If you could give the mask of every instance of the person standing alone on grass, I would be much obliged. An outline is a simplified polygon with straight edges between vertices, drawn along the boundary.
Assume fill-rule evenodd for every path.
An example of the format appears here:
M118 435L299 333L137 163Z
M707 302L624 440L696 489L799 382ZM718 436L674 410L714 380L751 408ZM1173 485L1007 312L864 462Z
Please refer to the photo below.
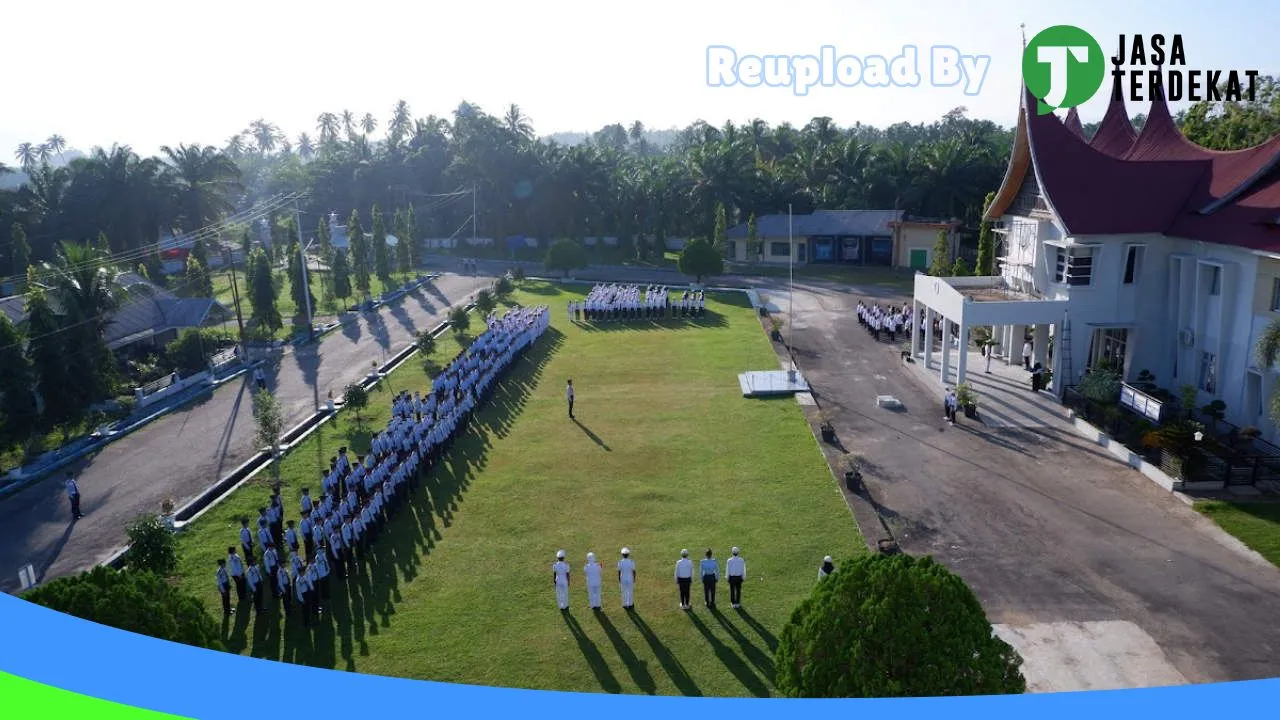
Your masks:
M65 476L65 486L68 497L70 503L72 519L76 520L83 517L80 508L80 493L77 482L71 472L67 472ZM572 399L570 403L572 406Z
M561 550L556 553L557 560L553 565L553 583L555 588L558 606L561 611L567 611L569 607L569 580L570 570L569 566L565 561L565 552Z
M746 573L746 562L740 555L739 547L732 547L731 556L726 562L726 572L730 589L731 606L735 609L741 609L741 591Z
M584 579L588 593L589 608L598 612L601 608L602 569L593 552L587 554L587 562L584 568Z
M713 556L713 552L710 548L705 551L705 557L700 563L700 572L704 589L704 604L709 608L715 608L716 588L718 580L718 564Z
M571 378L566 383L566 396L568 407L568 416L570 419L574 419L574 412L573 412L575 396L575 392Z
M690 600L690 590L693 571L692 561L688 559L689 550L681 549L681 559L677 561L675 568L675 579L678 587L680 608L687 611L691 609Z
M630 610L634 608L634 588L636 571L634 562L630 557L629 548L624 547L621 551L622 556L617 565L623 610Z

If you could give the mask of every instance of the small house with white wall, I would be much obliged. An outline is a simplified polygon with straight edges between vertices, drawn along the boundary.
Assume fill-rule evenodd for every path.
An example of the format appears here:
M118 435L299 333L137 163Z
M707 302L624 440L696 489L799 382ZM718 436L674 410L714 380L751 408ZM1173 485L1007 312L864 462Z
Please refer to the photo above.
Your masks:
M1280 318L1280 136L1248 149L1226 152L1199 147L1180 133L1163 98L1154 100L1141 133L1134 129L1123 100L1113 100L1093 138L1086 137L1074 108L1063 120L1052 113L1038 114L1036 99L1024 90L1006 176L986 215L1003 239L998 276L982 278L938 278L916 275L915 306L948 319L942 330L949 336L955 323L963 339L974 326L994 326L1000 352L1012 363L1020 363L1024 337L1033 338L1035 360L1052 369L1055 393L1077 383L1091 366L1108 361L1129 382L1146 369L1171 392L1188 385L1198 388L1200 405L1219 399L1227 405L1226 420L1240 426L1255 426L1274 438L1275 429L1267 416L1267 399L1276 388L1276 369L1257 367L1256 340L1269 322ZM945 379L952 352L943 351L939 378ZM963 382L967 352L954 359Z
M908 268L924 271L929 268L940 230L948 233L948 264L956 252L958 221L941 221L908 218L903 210L816 210L809 214L798 215L774 214L758 216L756 220L757 246L750 244L748 222L727 229L728 257L731 261L782 264L832 264Z

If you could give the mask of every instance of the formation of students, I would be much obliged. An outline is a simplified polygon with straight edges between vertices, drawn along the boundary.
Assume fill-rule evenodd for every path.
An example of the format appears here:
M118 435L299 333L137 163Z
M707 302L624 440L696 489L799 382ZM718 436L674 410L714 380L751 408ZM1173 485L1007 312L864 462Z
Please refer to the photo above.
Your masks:
M899 333L905 333L909 336L916 319L912 317L910 306L906 305L899 307L870 304L859 301L857 308L857 315L859 323L870 333L874 335L877 341L887 338L891 342L895 342Z
M215 581L221 597L224 617L233 614L230 594L233 586L240 604L250 600L258 613L266 612L265 593L269 590L288 614L296 610L308 628L332 593L332 579L345 579L371 560L371 548L387 522L417 488L420 477L438 463L454 438L465 429L478 403L483 402L520 356L545 332L549 323L548 307L514 308L501 317L490 315L486 330L438 374L425 396L403 391L392 400L393 416L384 430L372 437L370 453L353 459L345 446L330 461L330 468L320 473L320 494L313 497L308 487L301 490L298 522L287 520L280 492L274 491L267 505L259 509L256 533L246 518L241 520L239 547L229 546L227 558L218 560Z
M747 566L739 547L733 547L724 565L724 578L729 584L731 608L738 609L742 608L742 589L747 576ZM633 610L635 605L636 565L629 548L623 547L616 567L621 603L624 610ZM719 564L709 547L696 567L696 574L702 580L705 607L716 608L717 586L722 577ZM569 611L572 570L564 550L557 550L552 569L552 578L558 607L562 611ZM690 594L695 572L695 568L688 549L682 549L675 565L674 577L678 593L680 610L691 611ZM583 570L589 608L596 611L602 610L603 567L593 552L588 552ZM835 571L835 566L831 556L826 556L819 568L818 577L821 581Z
M664 286L642 286L611 283L595 285L584 300L569 302L567 308L569 321L597 322L601 321L685 317L701 317L705 312L705 294L701 291L673 291Z

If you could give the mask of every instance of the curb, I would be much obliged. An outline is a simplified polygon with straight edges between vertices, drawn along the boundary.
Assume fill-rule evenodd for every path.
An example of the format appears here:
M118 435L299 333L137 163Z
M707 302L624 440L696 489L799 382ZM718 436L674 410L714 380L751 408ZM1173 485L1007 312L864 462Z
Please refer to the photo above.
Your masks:
M195 498L173 512L176 530L180 530L188 524L201 516L270 466L272 455L268 451L260 450L228 474L208 487ZM331 412L326 408L314 413L283 433L279 453L280 457L298 445L323 425L334 418L342 408L342 404L335 404L335 410ZM398 368L420 351L412 342L377 369L376 376L372 374L356 382L367 390L374 387L385 378L386 374ZM125 546L116 551L100 564L116 569L123 568L129 547ZM430 330L433 337L438 337L448 330L449 322L445 319ZM470 313L476 308L472 302L462 306Z
M215 391L222 385L244 374L263 361L245 364L234 372L218 380L194 388L178 396L171 402L166 404L160 409L133 422L108 436L88 445L80 450L43 467L37 472L0 485L0 500L47 478L61 469L103 449L113 443L129 435L156 420L186 405L197 398Z

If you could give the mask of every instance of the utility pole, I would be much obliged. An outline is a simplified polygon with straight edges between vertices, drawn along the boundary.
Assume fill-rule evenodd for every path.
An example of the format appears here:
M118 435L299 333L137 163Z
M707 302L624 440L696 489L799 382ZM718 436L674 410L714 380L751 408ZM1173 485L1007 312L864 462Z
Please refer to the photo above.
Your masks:
M244 326L241 311L241 305L238 292L233 250L227 248L227 256L230 269L229 273L230 277L233 296L233 300L239 332L239 336L241 347L241 352L247 357L247 351L244 347L245 338L244 335Z
M311 306L306 251L301 230L301 215L298 202L295 198L295 222L300 255L302 283L304 287L304 296L309 340L314 340L314 326Z
M473 204L472 227L473 231L472 236L472 249L474 250L477 237L477 223L478 219L477 212L477 204L476 185L473 184L472 192L473 198Z

